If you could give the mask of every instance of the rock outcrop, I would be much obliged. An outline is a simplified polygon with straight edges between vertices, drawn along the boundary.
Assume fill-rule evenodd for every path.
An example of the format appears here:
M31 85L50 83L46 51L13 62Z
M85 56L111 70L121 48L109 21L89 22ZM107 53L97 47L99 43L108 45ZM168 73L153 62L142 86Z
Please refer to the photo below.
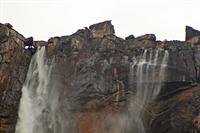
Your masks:
M192 133L199 132L200 128L199 113L200 87L199 83L200 75L200 50L197 45L188 41L156 41L156 36L153 34L148 34L139 37L129 36L125 40L114 35L114 27L109 20L104 22L92 25L88 28L78 30L77 32L69 36L55 37L49 39L48 42L40 41L34 42L38 46L45 46L47 50L47 55L49 62L53 63L52 73L53 73L52 81L56 82L57 88L60 92L60 109L65 106L66 99L70 106L70 112L74 115L73 120L76 124L69 129L76 133L111 133L116 132L117 119L111 119L127 112L128 104L130 97L134 96L136 91L134 87L135 83L131 80L131 86L129 77L130 69L130 64L134 62L133 58L139 58L147 49L147 56L150 56L150 51L155 51L159 49L161 51L167 50L169 53L169 61L167 65L165 80L158 98L149 104L144 118L146 131L150 133ZM0 131L4 133L13 133L17 117L17 111L21 94L21 89L27 72L28 66L31 56L30 52L25 50L23 41L24 37L12 29L1 24L0 31L0 40L1 46L0 61L5 63L0 64L0 98L1 98L0 115L1 122ZM198 34L198 31L193 31L190 27L186 27L186 40L190 39ZM158 61L161 62L162 58L158 56ZM127 130L125 133L134 132ZM159 68L156 68L156 74Z
M196 45L199 45L200 43L200 31L196 30L193 28L189 26L186 26L186 41Z
M111 23L111 21L107 21L103 22L89 26L89 30L90 29L92 34L94 38L97 37L101 38L108 35L114 35L115 31L114 32L114 27Z

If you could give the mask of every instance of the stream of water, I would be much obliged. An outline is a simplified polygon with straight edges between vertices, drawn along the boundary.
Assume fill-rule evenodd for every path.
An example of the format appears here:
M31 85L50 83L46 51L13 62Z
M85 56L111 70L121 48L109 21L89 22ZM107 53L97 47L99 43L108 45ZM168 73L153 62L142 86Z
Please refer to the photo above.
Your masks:
M142 55L142 56L137 59L133 60L135 61L132 65L130 69L131 74L129 75L135 75L136 77L136 81L132 81L128 80L131 82L136 82L136 93L131 100L130 105L129 112L134 120L132 127L133 126L134 133L143 133L147 132L145 130L144 123L142 118L145 111L148 113L148 110L145 108L147 103L150 102L156 98L159 93L162 86L162 82L164 81L165 77L165 70L167 66L168 60L168 55L169 57L168 51L164 51L160 49L158 49L154 51L145 49ZM163 57L161 59L157 58L159 57ZM132 77L129 78L133 79Z
M74 133L72 129L73 125L70 125L70 121L71 119L68 111L67 110L68 106L66 100L59 100L60 91L62 94L63 90L59 90L59 87L52 86L52 84L56 84L55 79L51 79L52 69L52 65L49 65L46 61L45 46L37 50L36 54L32 57L28 72L27 77L22 89L22 96L18 113L19 117L16 127L16 133L64 133L72 131L68 133ZM150 102L156 98L160 91L162 84L165 79L165 71L167 66L169 53L161 49L154 50L150 49L145 49L141 55L134 59L132 64L130 67L129 86L132 87L135 82L135 95L131 98L129 107L128 112L130 115L130 117L126 117L129 122L129 127L125 123L124 118L120 118L121 123L116 128L115 132L111 133L126 133L130 131L126 130L120 130L124 128L131 128L131 133L146 133L143 118L143 112L147 111L145 107ZM123 128L120 126L125 126Z

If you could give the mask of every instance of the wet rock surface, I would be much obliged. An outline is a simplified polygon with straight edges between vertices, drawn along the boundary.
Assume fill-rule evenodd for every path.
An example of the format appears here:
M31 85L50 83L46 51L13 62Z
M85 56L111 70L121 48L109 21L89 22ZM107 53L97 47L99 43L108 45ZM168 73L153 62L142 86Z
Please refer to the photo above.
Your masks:
M172 41L156 41L156 36L153 34L148 34L139 37L129 36L125 40L114 35L114 27L109 20L104 22L92 25L88 28L78 30L77 32L69 36L55 37L49 39L48 42L40 41L35 42L37 46L46 46L48 61L53 64L52 75L51 79L56 79L57 89L61 92L60 97L66 97L60 100L61 107L65 105L66 101L71 104L69 109L75 116L76 126L71 131L79 133L111 133L111 127L114 125L109 125L110 116L114 116L121 112L126 112L127 106L131 96L135 95L135 82L130 80L130 67L134 62L134 58L140 58L146 49L149 57L152 51L159 50L158 62L162 62L162 58L165 50L169 51L169 60L166 69L165 81L159 96L155 101L149 103L147 117L145 118L146 124L146 131L153 133L194 133L199 132L200 128L199 113L199 100L200 93L199 89L200 67L200 60L199 47L190 42ZM1 122L0 131L4 133L13 133L16 122L18 106L21 94L21 90L28 68L29 62L31 57L30 53L23 48L23 42L24 38L18 33L10 34L13 30L1 24L0 31L1 52L0 55L0 79L2 79L0 83L0 99L1 97L0 116ZM193 36L193 32L190 27L187 32L186 38ZM159 71L157 67L155 73ZM124 131L128 133L132 131Z

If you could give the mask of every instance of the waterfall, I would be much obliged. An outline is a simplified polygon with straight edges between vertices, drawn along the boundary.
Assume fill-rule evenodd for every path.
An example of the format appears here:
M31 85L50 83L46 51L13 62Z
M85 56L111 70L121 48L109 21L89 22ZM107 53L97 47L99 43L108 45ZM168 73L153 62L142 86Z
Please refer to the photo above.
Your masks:
M42 122L40 122L40 117L45 111L46 106L47 106L46 102L47 98L47 91L51 70L51 66L46 65L45 62L45 47L41 47L43 48L38 48L38 50L36 54L32 57L28 72L27 77L22 89L22 97L20 101L20 105L18 115L19 117L16 128L16 133L39 133L42 131L38 131L42 127L38 125Z
M70 110L69 101L65 93L65 85L60 82L60 78L62 77L62 73L56 73L53 68L54 68L51 62L47 60L46 56L45 47L42 47L37 50L36 54L32 57L31 61L25 82L22 89L22 96L20 101L20 105L18 113L19 118L18 119L16 127L16 133L64 133L69 132L69 133L73 132L73 133L77 132L77 130L74 118L72 114L69 110ZM52 58L52 62L55 60Z
M153 101L159 93L163 82L165 77L165 69L167 65L168 61L168 51L164 51L161 49L153 50L149 50L145 49L142 55L135 60L133 61L136 62L132 64L130 68L130 76L136 75L135 83L136 81L136 92L135 96L131 99L130 105L129 112L134 120L133 121L133 126L132 130L136 133L144 133L146 132L144 126L142 118L143 114L143 112L148 111L145 107L147 103ZM133 80L133 77L130 77L129 81L134 83L134 81L130 81L131 78ZM162 57L161 59L157 57Z
M73 115L70 111L69 101L64 93L65 89L65 85L59 82L59 76L63 74L54 72L53 65L47 63L46 55L45 51L45 47L41 47L32 58L31 61L25 82L22 89L22 96L20 101L20 105L18 115L19 116L16 127L16 133L75 133L79 132L74 120ZM162 84L165 79L165 71L168 61L168 52L161 49L154 50L150 49L145 49L140 56L133 57L133 61L130 67L129 80L129 85L135 92L133 96L130 100L130 103L128 107L128 115L119 116L119 126L113 127L112 131L116 133L145 133L144 123L143 119L144 113L149 111L145 108L147 104L156 98L160 91Z

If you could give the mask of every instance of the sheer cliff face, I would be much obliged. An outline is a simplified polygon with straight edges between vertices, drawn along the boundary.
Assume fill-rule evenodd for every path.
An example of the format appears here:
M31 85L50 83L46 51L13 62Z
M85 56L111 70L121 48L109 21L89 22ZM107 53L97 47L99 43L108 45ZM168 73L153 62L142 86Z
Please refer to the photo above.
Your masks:
M47 43L39 41L35 42L37 46L45 45L47 52L48 62L53 64L51 81L52 86L56 87L59 93L53 93L59 96L59 111L64 108L67 100L67 109L73 117L69 117L73 126L68 129L76 133L112 133L120 132L123 127L125 133L133 132L132 127L126 120L130 116L123 116L128 112L130 99L135 96L136 91L135 89L136 83L130 77L130 66L134 63L134 59L140 58L146 49L148 60L152 53L159 51L158 62L162 62L165 49L169 54L166 72L165 79L157 99L148 104L148 111L144 112L144 117L146 131L154 133L188 133L199 132L199 109L200 105L198 104L200 91L198 83L200 75L200 58L198 45L193 45L190 40L186 42L174 41L156 41L155 35L149 34L135 38L134 36L128 36L125 40L114 35L114 28L110 21L105 21L80 30L70 36L66 36L50 38ZM21 89L24 82L31 56L30 52L24 49L24 37L12 29L4 25L0 25L0 109L0 132L7 133L13 133L17 118L17 112L21 93ZM158 76L159 67L156 67L154 73ZM122 122L125 122L124 126Z
M28 70L29 62L31 58L31 54L24 49L24 44L23 42L25 38L14 30L4 25L0 24L0 131L1 133L14 132L15 128L14 125L16 124L18 107L20 98L21 96L21 89L24 82L27 71Z
M165 78L165 83L160 92L160 94L154 104L150 105L150 114L148 110L146 116L146 128L152 132L173 133L193 132L194 128L193 122L196 120L198 115L193 112L198 112L199 105L194 103L198 98L194 100L192 96L194 92L198 96L198 86L193 89L192 84L199 81L199 48L191 43L178 41L167 41L163 42L157 41L155 35L149 34L135 38L131 35L124 40L114 35L114 32L110 32L113 26L108 22L91 26L96 30L86 28L78 31L70 36L51 38L47 47L49 55L49 58L55 57L55 71L64 77L58 81L65 85L66 96L73 97L71 100L71 107L76 113L78 120L79 131L82 133L105 132L103 133L121 132L120 130L125 128L127 133L133 131L132 126L128 127L129 122L123 121L124 117L117 117L126 114L129 107L128 106L130 100L129 98L135 95L135 91L134 81L130 81L130 65L134 63L134 58L140 57L147 49L147 56L150 56L151 52L160 49L169 51L169 56ZM163 52L160 52L158 58L158 62L162 62ZM159 67L157 67L155 73L159 73ZM192 99L194 104L186 103L191 101ZM188 89L190 93L183 90ZM116 120L112 118L116 116ZM125 126L121 123L126 123Z

